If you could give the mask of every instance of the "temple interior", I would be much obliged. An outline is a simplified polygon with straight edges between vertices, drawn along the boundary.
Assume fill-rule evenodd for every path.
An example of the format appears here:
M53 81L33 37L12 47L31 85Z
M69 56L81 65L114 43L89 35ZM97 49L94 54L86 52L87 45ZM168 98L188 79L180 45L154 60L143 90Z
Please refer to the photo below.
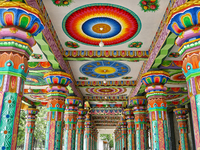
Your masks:
M195 0L72 0L0 0L0 150L200 150L200 0Z

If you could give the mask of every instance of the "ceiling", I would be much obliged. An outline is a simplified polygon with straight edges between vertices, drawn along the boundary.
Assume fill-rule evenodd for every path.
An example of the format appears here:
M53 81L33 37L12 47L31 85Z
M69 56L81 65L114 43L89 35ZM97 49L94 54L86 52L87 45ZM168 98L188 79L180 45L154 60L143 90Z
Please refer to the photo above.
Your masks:
M78 0L26 0L26 3L40 10L46 20L45 30L34 38L37 43L33 48L34 55L30 57L29 64L30 71L25 84L23 103L33 104L39 106L45 106L47 102L46 91L47 85L43 79L44 73L57 69L62 69L71 74L73 78L73 83L68 87L69 91L84 99L91 108L91 113L97 127L102 128L102 127L115 128L119 120L123 110L129 103L129 98L139 93L143 93L145 87L140 81L141 74L152 68L160 68L170 73L170 79L166 85L168 94L167 101L169 107L173 107L176 105L182 105L188 103L186 84L185 79L181 70L182 61L177 52L178 48L174 43L176 36L170 33L166 28L165 21L170 9L185 2L185 0L166 0L162 1L158 0L127 0L123 1L119 0L112 1L106 0L101 0L100 4L98 0L86 0L82 1ZM101 41L104 43L103 47L98 46Z

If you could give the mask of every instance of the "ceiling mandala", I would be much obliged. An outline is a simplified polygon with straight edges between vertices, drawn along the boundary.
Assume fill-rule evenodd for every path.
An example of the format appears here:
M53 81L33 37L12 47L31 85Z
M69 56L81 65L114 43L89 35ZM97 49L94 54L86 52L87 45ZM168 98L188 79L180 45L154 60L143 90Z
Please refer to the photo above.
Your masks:
M95 78L114 78L118 77L123 76L130 72L130 70L129 66L123 63L114 61L94 61L85 64L80 67L80 72L87 76Z
M77 8L67 14L63 20L62 26L65 33L72 39L83 44L95 46L98 46L101 38L106 46L110 46L114 45L121 44L130 40L137 36L141 29L141 22L139 18L135 13L128 9L118 5L102 3L93 3L95 4L85 5ZM100 28L104 28L101 31Z
M119 95L124 93L128 90L125 88L87 88L86 91L87 92L91 94L98 95L107 95L105 96L114 95Z

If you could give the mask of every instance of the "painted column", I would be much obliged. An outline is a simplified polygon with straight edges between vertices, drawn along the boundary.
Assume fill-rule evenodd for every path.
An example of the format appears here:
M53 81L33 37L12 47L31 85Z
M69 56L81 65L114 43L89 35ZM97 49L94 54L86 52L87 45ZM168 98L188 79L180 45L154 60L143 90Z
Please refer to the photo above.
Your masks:
M147 141L147 145L148 149L150 144L151 145L153 144L149 143L149 137L151 139L151 133L150 122L149 117L149 113L148 111L146 115L147 129L147 137L146 135ZM150 141L151 141L152 140L150 140Z
M146 136L147 128L146 123L147 125L146 118L146 102L147 104L146 97L144 96L134 96L136 97L132 97L131 100L133 107L134 114L135 118L135 124L136 140L136 150L146 150L147 148L147 140Z
M135 139L135 128L134 117L132 108L128 108L124 110L125 116L126 114L127 124L127 131L128 137L127 135L128 143L127 150L136 150Z
M20 113L21 103L21 99L23 95L24 87L24 82L26 81L26 77L28 73L28 61L30 56L33 52L31 48L36 43L33 37L40 33L44 28L44 20L38 10L27 5L23 3L15 2L9 2L1 1L0 4L0 67L0 138L0 149L4 150L16 150L18 128Z
M84 138L85 121L85 116L87 112L87 110L82 108L81 107L78 111L78 119L77 124L76 135L76 139L75 150L83 150Z
M115 150L117 150L117 129L114 130L115 140L115 144L114 142L115 146Z
M178 109L174 109L174 113L175 113L178 124L179 133L180 137L181 150L189 150L188 132L187 118L186 114L188 113L188 109L186 108L176 108Z
M169 75L167 72L156 70L152 71L150 71L142 75L142 82L147 86L145 90L145 92L147 92L146 96L148 101L148 106L149 116L151 124L152 140L152 150L160 150L162 149L169 150L168 128L167 125L167 111L166 96L166 92L165 92L167 88L163 85L168 81L169 77Z
M168 29L172 32L178 36L178 37L175 42L175 44L181 48L178 51L181 56L183 61L182 70L186 78L187 85L188 89L188 95L190 98L191 107L192 113L193 123L195 139L196 150L200 150L200 88L199 84L200 80L200 68L199 64L200 60L200 39L199 37L200 33L200 29L199 27L200 23L199 19L200 5L200 1L198 0L195 0L187 2L184 4L179 6L174 9L172 9L168 17L167 24L168 22Z
M25 135L24 150L32 150L33 148L33 147L34 131L35 127L36 115L39 111L40 110L36 109L36 107L29 107L29 109L28 107L26 111L25 111L27 115L26 118L27 118L26 120Z
M78 104L82 102L81 98L74 96L67 96L65 103L65 106L66 104L64 119L65 117L65 124L64 145L64 150L75 150L76 131L77 120L78 114Z
M65 103L65 99L67 95L68 91L66 87L69 83L71 83L71 75L61 71L53 71L55 72L50 72L45 74L44 77L45 80L49 86L47 89L48 93L47 94L48 99L47 108L47 124L46 135L45 150L61 150L62 148L63 121L64 115Z
M122 147L122 135L121 126L119 129L119 150L123 150Z
M122 134L122 150L125 146L125 149L127 149L127 128L126 117L124 114L121 118L120 122Z
M91 136L92 128L91 115L89 114L86 115L85 126L85 139L84 150L92 150L91 147Z

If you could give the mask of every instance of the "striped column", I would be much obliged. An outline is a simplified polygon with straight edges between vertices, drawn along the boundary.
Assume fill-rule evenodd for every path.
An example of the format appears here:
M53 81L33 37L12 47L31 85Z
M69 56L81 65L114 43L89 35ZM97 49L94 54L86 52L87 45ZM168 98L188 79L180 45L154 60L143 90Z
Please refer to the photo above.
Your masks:
M200 36L199 38L200 33L200 29L199 27L200 23L199 19L200 5L200 1L198 0L193 0L185 3L171 10L167 20L168 28L173 33L178 36L175 42L176 45L180 47L178 51L182 58L183 62L182 66L182 70L186 78L187 85L188 89L188 96L190 97L190 101L192 114L194 133L195 140L196 150L200 150L200 85L199 87L200 79Z
M66 105L64 118L65 120L64 143L64 150L75 150L76 131L77 120L78 116L78 104L82 102L81 98L77 97L73 95L69 96L68 95L65 102L65 106Z
M181 150L189 150L188 132L187 118L186 114L188 113L188 109L186 108L176 108L178 109L174 109L174 113L175 113L178 124L179 133L181 148Z
M66 87L70 82L71 84L71 75L61 71L55 71L44 74L44 78L45 80L49 86L47 89L48 93L47 94L48 99L47 108L47 124L46 135L45 150L61 150L62 148L63 127L65 103L65 99L67 95L68 91Z
M132 108L128 108L124 110L125 116L126 114L127 128L127 134L128 136L127 135L128 143L127 150L136 150L135 137L135 128L134 117Z
M76 139L75 150L83 150L84 141L84 137L85 121L85 116L87 112L87 110L82 108L81 107L78 111L78 119L77 124L76 135Z
M151 124L152 140L152 150L158 150L162 149L169 150L169 140L168 136L167 117L167 111L166 96L166 92L165 92L167 88L163 85L168 81L169 77L169 75L167 72L156 70L152 71L150 71L142 75L142 82L147 86L145 90L145 92L147 92L146 96L148 101L148 106L149 116Z
M146 150L147 148L147 140L146 136L147 128L146 123L147 125L146 118L146 102L147 104L146 97L144 96L134 96L136 97L132 97L131 100L133 102L132 106L133 104L133 109L135 117L135 123L136 139L136 150Z
M33 148L33 147L34 131L35 127L36 115L39 111L40 110L36 109L36 107L30 107L25 111L27 115L26 119L27 118L26 122L25 135L24 150L32 150Z

